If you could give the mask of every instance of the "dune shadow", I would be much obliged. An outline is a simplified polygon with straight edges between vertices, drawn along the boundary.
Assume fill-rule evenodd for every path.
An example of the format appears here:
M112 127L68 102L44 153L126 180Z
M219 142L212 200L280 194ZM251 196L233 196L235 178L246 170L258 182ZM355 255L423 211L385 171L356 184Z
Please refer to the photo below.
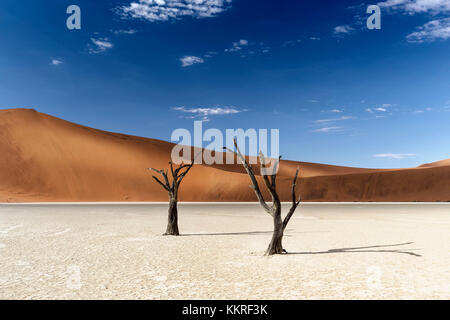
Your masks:
M414 256L419 257L423 257L419 254L410 251L418 250L419 249L405 249L409 251L405 251L400 249L374 249L377 248L381 248L401 246L412 244L414 242L408 242L406 243L395 244L385 245L378 245L359 247L345 248L331 249L326 251L308 252L290 252L287 254L296 255L294 254L301 255L309 255L322 254L345 253L362 253L366 252L383 253L394 253L405 254Z

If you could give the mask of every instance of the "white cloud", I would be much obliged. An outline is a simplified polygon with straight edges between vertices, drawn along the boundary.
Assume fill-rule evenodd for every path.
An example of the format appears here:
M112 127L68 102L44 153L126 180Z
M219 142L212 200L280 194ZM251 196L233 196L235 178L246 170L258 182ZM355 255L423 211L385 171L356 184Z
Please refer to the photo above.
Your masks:
M418 13L424 13L429 12L435 14L450 12L450 1L446 0L388 0L377 3L381 8L387 8L393 11L399 11L408 14L412 15Z
M240 40L232 43L231 47L224 49L224 52L229 53L237 53L241 57L245 57L254 55L258 53L262 53L262 54L270 52L270 47L265 46L262 42L258 44L256 43L252 43L245 39ZM202 57L192 56L186 56L180 59L182 63L183 67L189 66L193 64L200 63L204 63L204 59L208 59L213 58L221 52L213 51L212 50L203 54Z
M63 61L59 59L51 59L50 65L54 65L55 66L59 65L63 63Z
M196 56L185 56L180 59L180 60L182 64L182 67L187 67L196 64L204 63L204 59Z
M313 41L319 41L322 39L318 37L310 37L309 39Z
M323 110L320 112L325 113L342 113L343 111L339 109L332 109L330 110Z
M263 43L264 42L256 43L247 41L249 40L242 39L240 40L232 43L231 47L225 49L224 52L229 53L239 53L240 57L245 57L257 54L265 54L270 52L271 48Z
M114 47L113 43L108 39L110 38L91 38L92 45L91 43L89 46L89 53L94 54L101 53L106 51Z
M442 18L444 19L433 20L418 28L418 30L410 34L406 37L407 41L413 43L432 42L438 40L445 40L450 39L450 18Z
M295 46L303 41L301 40L297 39L299 40L290 40L283 42L282 46L283 45L285 47L290 47Z
M336 26L334 29L334 34L339 35L347 34L353 31L354 30L351 26L347 25L342 25L344 26Z
M328 127L320 128L312 131L315 132L320 133L324 133L341 132L344 128L345 127L336 126L332 127Z
M139 31L132 29L121 29L117 30L112 30L110 31L116 35L130 35L135 34Z
M231 5L232 0L138 0L140 1L130 3L129 5L120 7L117 11L122 16L146 20L151 22L160 21L164 21L180 19L183 17L193 17L198 19L203 18L214 17L220 13L228 9Z
M192 115L193 116L189 118L195 118L200 117L204 121L209 121L209 117L212 116L227 115L240 113L247 110L240 110L235 107L231 106L219 107L220 106L208 108L201 107L197 108L186 108L183 106L181 107L177 107L173 108L174 110L185 113L192 114Z
M390 153L386 153L384 154L375 154L374 157L381 158L401 159L412 157L414 157L417 155L415 154L398 154Z
M426 112L432 111L434 109L430 108L426 108L424 109L416 110L412 113L415 114L420 114Z
M208 52L202 56L206 58L211 58L215 56L216 54L217 56L217 52L213 51L210 51Z
M386 0L388 1L379 2L378 5L383 8L387 8L390 12L398 12L411 15L423 13L430 13L434 15L446 14L450 13L450 0ZM410 34L406 37L406 41L414 43L431 42L438 40L446 40L450 38L450 18L447 17L430 21L422 26L418 27L417 31Z
M236 42L233 42L232 47L224 50L226 51L224 52L236 52L242 50L243 48L248 46L249 44L248 40L242 39Z
M324 119L314 121L317 123L326 123L338 121L341 121L355 119L355 117L349 116L342 116L338 118Z
M379 112L387 112L390 107L392 107L392 104L383 104L379 107L371 108L366 108L365 110L370 113Z

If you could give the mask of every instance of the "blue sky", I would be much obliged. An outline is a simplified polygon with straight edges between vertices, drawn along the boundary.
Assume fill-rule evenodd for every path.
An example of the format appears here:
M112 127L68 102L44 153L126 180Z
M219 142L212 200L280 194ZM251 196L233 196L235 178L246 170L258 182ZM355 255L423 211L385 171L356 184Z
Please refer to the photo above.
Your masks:
M106 130L168 140L175 128L193 129L193 120L205 119L204 128L273 128L280 129L280 153L286 159L364 167L409 167L450 157L450 0L391 0L378 2L297 0L161 0L93 1L81 0L27 1L2 0L0 7L0 108L27 107L78 123ZM381 30L368 30L366 9L369 4L380 4L382 24ZM68 30L66 8L74 3L82 9L81 30Z

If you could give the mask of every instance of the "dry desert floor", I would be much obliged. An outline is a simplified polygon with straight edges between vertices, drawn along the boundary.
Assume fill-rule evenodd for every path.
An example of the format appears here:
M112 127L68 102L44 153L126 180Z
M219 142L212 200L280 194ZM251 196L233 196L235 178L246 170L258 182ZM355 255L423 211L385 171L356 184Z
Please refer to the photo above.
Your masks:
M256 204L179 204L181 237L163 237L166 221L166 204L0 204L0 299L410 299L450 299L450 204L302 204L289 225L284 240L287 255L268 257L263 255L271 236L272 219Z

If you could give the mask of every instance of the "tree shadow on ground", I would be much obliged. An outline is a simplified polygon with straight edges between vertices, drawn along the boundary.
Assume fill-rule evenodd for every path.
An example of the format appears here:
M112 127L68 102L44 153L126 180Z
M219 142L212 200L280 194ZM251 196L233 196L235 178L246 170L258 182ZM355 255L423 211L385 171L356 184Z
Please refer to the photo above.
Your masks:
M253 231L251 232L240 232L220 233L200 233L184 234L179 235L181 236L223 236L244 235L260 235L271 234L274 232L272 231ZM314 231L310 232L295 232L298 233L317 233L330 232L328 231ZM285 237L290 237L290 235L285 235ZM286 232L293 231L288 229Z
M406 243L395 244L385 245L377 245L360 247L346 248L331 249L326 251L308 252L290 252L287 254L294 255L309 255L322 254L345 253L362 253L366 252L387 253L397 253L410 255L418 257L423 257L419 254L410 251L412 251L420 249L405 249L409 251L405 251L400 249L374 249L377 248L381 248L401 246L412 244L414 242L408 242Z
M179 235L181 236L215 236L234 235L252 235L265 234L269 234L273 232L271 231L256 231L252 232L240 232L222 233L202 233L184 234Z

